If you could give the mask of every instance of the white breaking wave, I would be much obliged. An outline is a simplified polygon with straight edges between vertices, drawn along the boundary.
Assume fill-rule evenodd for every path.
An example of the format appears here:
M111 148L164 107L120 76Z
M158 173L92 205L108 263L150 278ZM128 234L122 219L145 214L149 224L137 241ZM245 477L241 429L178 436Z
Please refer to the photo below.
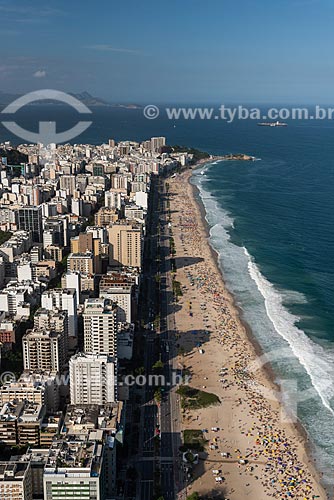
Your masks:
M312 341L305 332L296 326L300 318L290 313L284 303L304 303L308 300L304 295L296 291L290 290L278 291L262 274L245 247L239 247L231 242L228 230L234 227L234 221L230 214L223 210L216 199L208 191L204 189L202 183L196 177L196 183L200 189L200 196L206 208L206 218L211 226L210 235L211 244L219 254L220 258L223 262L223 271L228 273L228 279L232 284L232 289L237 295L242 296L242 301L255 301L253 309L252 318L245 318L253 326L255 337L258 333L262 339L266 331L266 326L261 317L261 307L258 302L264 300L264 311L273 329L272 335L276 333L278 338L284 339L288 344L293 354L309 376L312 384L326 409L334 416L334 411L329 403L334 394L334 354L333 349L325 349L320 345ZM254 296L255 291L245 279L245 273L249 274L251 279L260 295L256 300ZM245 308L249 311L249 307Z
M308 301L306 297L303 293L297 291L289 290L285 290L281 292L283 300L283 302L286 302L290 304L306 304Z
M283 297L266 278L262 275L257 266L252 259L246 248L243 249L248 259L248 267L250 275L255 282L264 300L267 314L273 325L277 333L283 337L288 343L293 353L305 369L310 377L313 386L319 395L325 407L334 415L334 411L329 403L334 394L334 363L333 354L324 350L320 345L314 342L300 329L295 325L299 318L290 313L283 305Z
M272 353L288 347L291 351L291 369L301 383L306 376L310 379L316 400L307 404L307 411L300 418L314 440L318 468L324 473L324 480L328 485L333 485L332 466L334 458L333 417L334 412L330 405L334 392L334 350L330 342L323 347L309 338L297 325L299 318L289 312L287 308L289 304L306 303L307 299L304 295L292 290L277 290L262 274L245 248L238 246L231 242L230 233L234 226L234 220L230 213L223 209L217 198L204 188L203 176L195 175L192 180L199 188L200 196L205 207L206 218L210 226L210 243L218 253L226 283L242 308L244 317L265 352ZM278 366L279 372L287 365ZM300 397L307 396L309 388ZM211 181L207 175L206 180Z
M213 161L215 162L210 162L199 165L197 165L193 172L196 176L200 175L201 170L202 171L206 172L211 166L215 165L220 162L218 161Z

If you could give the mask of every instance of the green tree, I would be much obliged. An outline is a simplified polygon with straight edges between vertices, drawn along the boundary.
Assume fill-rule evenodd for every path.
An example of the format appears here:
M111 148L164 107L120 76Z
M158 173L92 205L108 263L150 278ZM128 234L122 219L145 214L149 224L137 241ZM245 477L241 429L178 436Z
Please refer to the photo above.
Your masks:
M145 370L144 366L141 366L135 369L135 374L138 375L143 375L145 374Z
M187 497L187 500L199 500L199 494L196 492L193 493Z
M0 230L0 244L2 244L8 240L9 240L12 235L12 233L11 232L3 231Z
M152 367L152 370L155 372L161 372L164 366L163 362L161 360L157 360L159 361L156 361Z
M162 398L161 396L161 392L160 390L156 390L154 394L154 398L158 404L159 403L160 403Z
M185 355L186 351L184 347L182 346L180 346L178 350L178 355L182 356L183 357Z

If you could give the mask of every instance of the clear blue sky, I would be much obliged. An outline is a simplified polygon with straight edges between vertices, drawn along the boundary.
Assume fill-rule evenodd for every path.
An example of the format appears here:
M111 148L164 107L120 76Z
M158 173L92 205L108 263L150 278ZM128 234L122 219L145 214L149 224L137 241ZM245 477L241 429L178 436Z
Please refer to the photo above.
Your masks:
M85 90L115 102L239 102L334 103L334 0L95 0L57 0L0 0L1 32L0 61L0 91L20 92L42 88L52 88L77 92Z

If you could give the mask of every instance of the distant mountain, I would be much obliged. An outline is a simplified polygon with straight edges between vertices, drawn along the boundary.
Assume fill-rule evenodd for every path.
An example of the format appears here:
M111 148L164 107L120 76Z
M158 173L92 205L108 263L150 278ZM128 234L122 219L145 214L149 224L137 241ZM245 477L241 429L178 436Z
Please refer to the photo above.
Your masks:
M111 103L101 98L92 96L91 94L86 91L83 92L77 94L73 93L69 94L71 95L79 100L88 106L103 106L123 108L130 109L140 109L143 107L139 105L132 103L128 104L116 103Z
M131 109L141 109L141 105L133 104L111 103L101 98L93 96L87 91L84 91L80 93L68 93L72 96L80 101L88 107L92 106L102 106L122 108ZM21 94L11 94L0 91L0 107L2 108L6 106L21 96ZM46 104L62 104L55 101L49 101L44 100L33 104L37 104L41 105Z
M112 104L109 106L115 107L129 109L142 109L142 106L137 104Z
M83 103L88 106L110 106L110 103L100 98L92 96L91 94L86 91L85 91L81 93L69 93L69 94Z

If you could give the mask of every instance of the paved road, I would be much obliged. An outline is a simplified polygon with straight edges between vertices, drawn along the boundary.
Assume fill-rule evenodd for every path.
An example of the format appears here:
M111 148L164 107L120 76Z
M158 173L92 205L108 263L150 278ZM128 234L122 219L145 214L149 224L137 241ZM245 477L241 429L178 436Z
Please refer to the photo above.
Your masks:
M175 344L175 320L173 308L173 297L170 267L168 212L166 197L165 184L158 179L154 179L151 186L152 194L148 226L150 232L147 236L145 246L143 279L144 283L144 297L140 306L140 317L146 324L154 320L156 308L155 276L159 269L161 278L160 285L160 335L153 331L146 334L144 362L146 373L149 373L151 367L155 360L154 346L157 338L160 338L161 358L164 363L164 369L163 373L167 385L159 410L154 401L154 387L145 386L141 410L141 420L139 440L139 452L137 468L139 475L136 499L141 500L152 500L154 493L154 477L157 461L154 438L158 422L160 421L161 436L160 449L160 466L161 492L165 500L173 500L179 498L178 493L182 488L183 473L179 455L179 447L181 447L179 398L172 386L173 376L177 371L176 361L177 351ZM161 257L160 268L157 268L156 251L159 244ZM157 234L160 221L160 238Z
M161 406L161 483L163 496L167 499L176 499L180 490L182 489L182 482L183 474L180 459L179 447L181 447L179 398L175 391L173 376L177 373L177 349L175 343L176 328L174 310L171 272L168 218L167 196L166 195L165 184L163 184L162 194L163 204L163 210L160 216L161 224L160 246L162 255L165 257L161 259L161 334L162 360L165 364L164 369L164 373L168 389L165 393Z
M154 438L158 421L158 410L154 400L154 388L145 385L143 391L139 439L139 453L137 459L137 469L139 476L136 498L142 500L152 500L154 496L155 447ZM143 321L147 326L154 319L155 313L155 286L154 279L157 269L156 257L157 241L158 238L157 231L159 216L158 211L158 191L157 187L158 179L153 176L152 180L151 189L150 210L147 223L148 233L146 237L143 265L143 290L139 307L138 319ZM145 341L143 366L148 375L155 360L155 354L154 349L156 334L154 331L147 330Z

